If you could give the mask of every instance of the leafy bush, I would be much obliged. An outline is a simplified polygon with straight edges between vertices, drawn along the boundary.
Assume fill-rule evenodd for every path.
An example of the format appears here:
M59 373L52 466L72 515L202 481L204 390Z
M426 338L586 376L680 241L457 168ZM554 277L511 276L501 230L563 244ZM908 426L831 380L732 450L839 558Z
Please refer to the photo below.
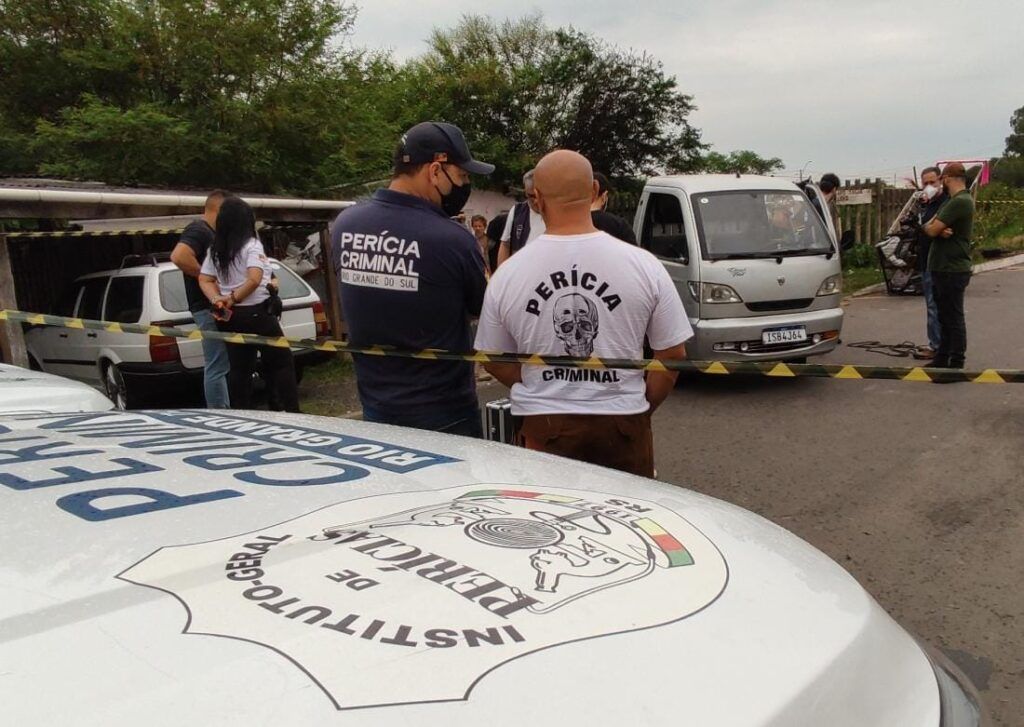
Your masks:
M992 183L980 189L978 196L974 232L974 244L980 248L1001 246L1008 238L1024 235L1024 189L1009 186L1002 183ZM1000 203L1007 201L1019 202L1015 204Z
M861 243L842 253L842 262L844 268L858 267L876 267L878 264L878 254L873 244L865 243Z
M1016 157L1006 157L996 160L992 173L993 181L1002 183L1009 186L1024 189L1024 158Z

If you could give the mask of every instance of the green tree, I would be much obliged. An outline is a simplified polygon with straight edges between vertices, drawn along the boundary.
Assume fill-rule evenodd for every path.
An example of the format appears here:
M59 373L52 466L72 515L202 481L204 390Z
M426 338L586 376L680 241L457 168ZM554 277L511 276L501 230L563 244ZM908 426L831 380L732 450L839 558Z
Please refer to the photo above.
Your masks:
M783 168L783 161L778 158L764 158L749 150L739 150L724 154L719 152L711 151L702 156L699 166L700 171L710 173L734 173L768 175Z
M1014 112L1010 120L1011 130L1010 134L1006 139L1006 145L1005 156L1024 157L1024 107L1020 107Z
M106 0L79 0L75 2L37 2L33 0L0 0L0 138L0 169L7 172L34 171L36 160L29 149L32 133L38 118L56 120L63 108L75 103L83 93L96 91L107 83L107 75L83 61L83 56L99 56L99 50L94 50L100 43L96 30L106 26L105 18L109 4Z
M497 185L513 186L540 155L556 147L574 148L589 156L597 169L621 180L658 171L697 170L703 151L699 131L688 122L693 101L652 56L617 49L572 29L549 29L538 15L502 23L469 15L453 29L435 31L427 54L401 65L384 53L355 50L346 40L356 18L356 8L339 0L0 0L0 171L41 173L120 183L176 185L304 194L381 178L389 172L392 150L401 130L426 118L446 119L462 126L477 154L498 164Z
M999 182L1013 187L1024 188L1024 157L1012 156L1007 156L1000 159L996 159L992 160L993 165L992 174L992 181Z
M702 146L698 130L690 125L687 118L694 108L691 97L679 91L676 79L666 74L661 64L649 55L623 51L572 29L549 29L539 15L499 23L482 16L468 15L454 29L433 31L428 52L408 64L402 73L406 86L405 123L432 117L457 123L467 134L476 153L498 166L493 182L515 187L520 177L543 154L555 148L572 148L586 155L599 170L616 177L644 175L663 169L682 170L695 168Z
M1014 112L1010 120L1011 132L1006 139L1006 149L1003 157L991 160L993 165L992 180L1014 187L1024 187L1024 106Z
M44 174L64 177L124 181L145 180L150 183L161 184L177 181L179 170L190 165L194 160L195 151L190 148L191 125L161 104L143 103L124 110L104 102L94 95L86 94L78 105L68 107L59 112L57 122L40 119L33 144L44 161L38 170Z
M0 162L37 168L44 173L119 182L217 186L273 192L313 192L381 165L375 158L387 154L379 139L398 132L374 104L373 86L390 84L396 69L377 55L352 50L342 42L356 18L355 8L333 0L81 0L75 3L39 3L35 0L0 0L0 65L15 72L0 75L0 104L15 111L0 116Z

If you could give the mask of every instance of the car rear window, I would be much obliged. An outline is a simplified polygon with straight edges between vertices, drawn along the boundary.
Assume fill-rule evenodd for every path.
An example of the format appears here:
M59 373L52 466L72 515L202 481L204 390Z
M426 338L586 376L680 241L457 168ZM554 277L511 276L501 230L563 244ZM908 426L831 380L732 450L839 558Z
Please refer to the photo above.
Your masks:
M111 279L106 301L106 313L104 320L123 323L136 323L141 319L142 313L145 278L141 276L124 276Z
M189 307L185 291L183 273L177 269L170 269L159 273L159 295L162 308L171 313L178 313L188 311Z
M296 274L282 264L275 261L272 265L274 273L279 278L280 292L280 297L284 300L299 298L310 295L310 288Z
M185 292L183 274L179 269L165 270L159 275L159 294L162 307L168 312L175 313L188 311L188 304ZM306 297L310 294L310 289L294 272L278 262L274 261L272 265L274 273L278 278L280 286L280 297L284 300Z
M84 291L79 306L78 313L78 317L87 319L100 320L101 318L103 296L110 277L101 277L99 278L91 278L83 281Z

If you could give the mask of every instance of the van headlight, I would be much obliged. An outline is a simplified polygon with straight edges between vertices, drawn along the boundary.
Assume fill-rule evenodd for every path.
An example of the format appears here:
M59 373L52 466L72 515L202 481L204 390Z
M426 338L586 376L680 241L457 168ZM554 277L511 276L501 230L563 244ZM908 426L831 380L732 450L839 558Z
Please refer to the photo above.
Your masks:
M825 279L819 288L816 295L819 296L825 296L839 294L842 292L842 278L841 274L836 274Z
M688 286L690 293L694 300L704 303L739 303L743 300L734 289L727 285L711 283L698 283L693 281L689 281Z
M930 662L937 681L940 701L940 727L987 727L991 724L974 687L966 676L940 651L923 642L919 641Z

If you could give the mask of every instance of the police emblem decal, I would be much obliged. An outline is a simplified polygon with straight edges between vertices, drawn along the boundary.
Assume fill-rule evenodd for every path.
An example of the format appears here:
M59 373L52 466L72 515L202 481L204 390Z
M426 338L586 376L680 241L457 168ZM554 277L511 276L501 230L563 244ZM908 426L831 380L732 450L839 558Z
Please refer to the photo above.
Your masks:
M120 574L121 579L174 594L188 610L187 633L225 636L262 644L287 657L317 683L338 709L466 699L477 681L500 664L549 646L670 624L705 608L721 594L727 582L727 563L712 542L687 521L668 508L638 499L560 488L513 489L507 486L477 485L442 490L373 496L336 504L259 531L209 542L162 548ZM403 653L416 653L417 659L400 659Z

